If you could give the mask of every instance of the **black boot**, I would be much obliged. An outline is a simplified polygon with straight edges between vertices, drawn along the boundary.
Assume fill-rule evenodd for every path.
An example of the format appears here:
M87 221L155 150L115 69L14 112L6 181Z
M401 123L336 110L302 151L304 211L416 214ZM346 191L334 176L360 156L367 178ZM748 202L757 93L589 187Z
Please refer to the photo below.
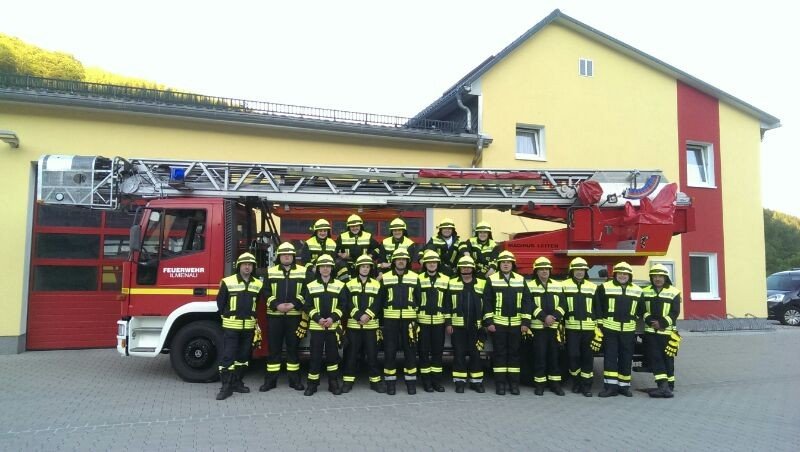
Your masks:
M549 384L550 391L557 395L558 396L564 396L565 394L559 382L557 381L551 381Z
M371 382L370 385L370 389L378 393L382 394L387 392L386 384L382 381L377 381L379 382Z
M308 381L308 383L307 387L304 392L304 396L311 396L315 393L317 392L317 388L319 383L315 381Z
M233 392L242 393L249 393L250 391L249 387L245 386L242 379L245 369L243 368L237 368L234 372L232 376L232 380L231 389Z
M619 393L619 386L616 384L604 384L604 390L597 395L602 398L611 397L616 397Z
M431 378L430 374L426 374L421 376L424 391L430 393L435 391L431 382Z
M458 393L464 393L466 383L462 381L458 381L456 382L455 383L455 392Z
M496 382L496 394L499 395L505 395L506 393L506 383L504 382Z
M441 384L440 377L438 374L432 374L430 377L431 381L431 385L433 389L437 392L445 392L445 387Z
M630 386L620 386L618 390L619 394L622 395L626 397L633 397L633 395L630 389Z
M585 378L581 386L582 392L582 394L586 397L591 397L593 396L592 391L592 378Z
M329 375L328 379L329 381L328 391L334 395L342 395L342 389L339 383L338 375L333 375Z
M583 391L583 383L579 377L573 377L573 382L571 392L576 394L578 393L582 393Z
M386 384L386 394L391 395L395 395L396 393L396 381L387 381Z
M509 391L511 395L520 395L520 390L519 385L516 381L513 381L509 382Z
M662 380L658 382L658 388L649 391L649 396L653 398L670 398L675 397L670 390L667 381Z
M407 393L410 395L415 395L416 393L416 382L414 381L407 381L406 383L407 389Z
M224 400L229 397L233 394L231 387L231 381L232 373L229 371L222 371L220 375L222 386L219 392L216 396L216 400Z
M472 389L478 393L484 393L485 391L484 385L481 381L476 383L470 383L470 385L471 389Z
M341 392L343 393L347 393L351 392L352 389L354 384L353 382L344 382L342 386L341 387Z
M259 387L259 392L266 392L272 389L276 388L278 375L275 373L267 373L265 377L264 384Z
M538 396L543 396L545 388L543 383L535 383L535 385L534 394Z
M305 389L300 376L299 372L295 371L290 371L292 372L288 372L289 384L290 387L296 390L301 391ZM271 386L274 388L276 385Z
M675 391L675 383L674 381L670 381L668 384L669 389L673 392Z

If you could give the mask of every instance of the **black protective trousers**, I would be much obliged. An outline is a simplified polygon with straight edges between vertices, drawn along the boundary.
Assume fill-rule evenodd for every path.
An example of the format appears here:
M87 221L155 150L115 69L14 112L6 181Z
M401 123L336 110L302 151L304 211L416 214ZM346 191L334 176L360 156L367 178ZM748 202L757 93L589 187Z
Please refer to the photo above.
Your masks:
M267 357L267 372L276 374L280 372L282 353L285 344L287 357L286 360L288 372L299 372L299 366L298 349L299 339L296 335L296 331L300 321L300 315L297 316L268 316L268 329L267 333L269 350L269 354Z
M665 349L670 338L670 335L645 333L646 338L645 342L646 346L648 363L653 374L655 381L668 380L669 377L674 375L674 361L670 357L666 355Z
M254 330L243 330L223 329L223 344L219 367L220 371L225 370L232 371L240 367L244 367L248 366L251 353L252 342L254 334Z
M630 386L631 377L632 359L634 350L635 336L635 332L620 332L604 329L603 348L604 346L604 383L609 384L618 384L622 386Z
M493 357L493 369L496 383L503 383L507 380L509 382L519 383L520 367L520 355L521 331L520 326L496 326L496 332L491 335L494 352Z
M454 350L453 373L453 380L466 382L468 375L471 383L482 382L483 373L480 353L477 348L476 344L478 337L478 329L475 327L454 327L451 337L451 342ZM467 364L467 358L470 360Z
M417 377L417 355L416 344L412 344L409 338L408 326L413 320L388 319L384 319L384 325L383 329L384 337L384 377L387 382L397 381L396 358L396 354L399 348L402 348L404 353L404 369L406 381L416 381Z
M549 381L554 382L561 381L560 360L560 353L559 344L557 340L557 330L553 328L533 329L533 371L535 384L543 384Z
M368 368L369 379L372 384L381 381L381 371L378 360L377 329L348 328L347 333L349 343L345 351L344 382L354 382L356 378L358 361L363 355Z
M313 330L310 331L310 355L308 379L308 383L319 383L323 360L323 354L329 381L338 378L339 366L340 359L335 330L331 329L325 331Z
M428 325L420 324L419 351L419 364L420 372L423 376L428 375L439 378L443 371L443 356L445 337L445 325Z
M566 329L566 345L568 356L570 374L575 378L579 377L590 378L593 376L593 371L594 355L591 347L591 343L594 336L594 331L571 330Z

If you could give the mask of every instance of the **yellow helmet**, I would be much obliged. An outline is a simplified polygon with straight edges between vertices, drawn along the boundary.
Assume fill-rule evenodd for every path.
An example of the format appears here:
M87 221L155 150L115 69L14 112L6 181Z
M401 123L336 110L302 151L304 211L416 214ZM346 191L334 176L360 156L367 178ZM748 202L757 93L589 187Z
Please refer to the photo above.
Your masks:
M329 222L325 219L317 219L313 225L313 229L314 231L323 230L330 230L331 226Z
M569 271L576 270L589 270L589 268L588 264L586 260L580 257L576 257L570 262L569 267Z
M389 230L406 230L407 228L405 221L400 218L395 218L397 219L392 220L389 225Z
M649 274L650 276L659 275L669 277L669 272L667 268L663 264L657 263L650 268Z
M374 266L374 262L372 258L368 255L366 254L362 254L364 255L359 256L356 261L356 267L360 267L362 265L369 265Z
M475 262L473 258L470 256L464 256L459 259L459 260L457 264L457 267L462 268L460 267L465 267L476 268Z
M495 260L498 262L509 261L513 263L517 262L516 261L514 254L507 250L500 253L499 252L498 258Z
M353 214L348 217L347 223L346 223L348 227L360 225L363 225L363 221L361 217L357 214Z
M633 271L631 266L627 263L623 261L617 264L613 267L613 273L626 273L632 276L633 275Z
M409 254L406 248L400 247L399 247L392 253L391 260L393 261L399 259L406 259L410 260L411 259Z
M441 262L441 260L438 253L434 250L426 250L423 255L421 261L422 265L430 262Z
M285 254L296 255L296 252L295 248L292 243L288 242L284 242L279 245L276 255L280 255Z
M552 264L550 260L546 257L544 256L540 256L542 257L537 258L534 263L534 268L535 270L542 269L548 269L552 270Z
M455 225L453 220L449 218L446 218L441 221L437 227L437 229L448 228L455 228Z
M492 231L490 223L486 222L487 221L483 221L478 223L475 227L475 232L487 232L491 233Z
M316 260L315 264L317 267L325 265L330 266L335 266L335 263L333 258L328 254L321 254Z
M256 259L254 255L248 252L245 252L238 257L236 261L236 267L238 268L241 264L246 263L252 263L253 265L257 265Z

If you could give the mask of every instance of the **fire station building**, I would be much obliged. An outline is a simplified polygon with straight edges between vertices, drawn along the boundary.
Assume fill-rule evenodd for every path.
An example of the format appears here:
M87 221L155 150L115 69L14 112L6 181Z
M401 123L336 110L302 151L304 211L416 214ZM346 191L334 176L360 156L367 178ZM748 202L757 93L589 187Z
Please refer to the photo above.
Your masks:
M121 264L126 258L131 211L97 211L36 204L36 163L42 155L55 154L287 163L541 169L659 169L692 199L695 210L695 231L674 237L667 255L649 259L667 265L683 295L683 317L766 316L765 279L756 269L765 267L760 180L760 142L764 133L781 125L778 118L556 10L498 53L481 63L412 119L210 97L198 95L0 74L0 160L6 175L1 182L5 210L0 221L0 244L7 266L0 276L5 295L0 299L0 354L30 350L113 346L121 296ZM504 240L512 233L559 227L491 210L424 210L403 212L412 238L421 243L436 232L434 225L444 217L454 218L460 236L469 237L476 221L491 222L496 240ZM305 238L318 211L292 207L280 215L280 231L287 238ZM369 229L382 239L396 211L363 212ZM342 209L329 212L337 235L349 211ZM635 279L648 279L646 266L637 268Z

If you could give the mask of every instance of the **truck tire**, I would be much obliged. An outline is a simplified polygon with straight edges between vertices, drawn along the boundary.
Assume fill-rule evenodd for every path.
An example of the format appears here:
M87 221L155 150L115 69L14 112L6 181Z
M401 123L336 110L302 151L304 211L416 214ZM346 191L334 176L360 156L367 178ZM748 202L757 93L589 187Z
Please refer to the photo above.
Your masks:
M171 341L170 354L170 360L173 368L179 377L188 382L195 382L199 383L216 381L219 377L218 368L219 355L222 347L222 329L218 323L207 320L203 320L190 323L181 328Z

